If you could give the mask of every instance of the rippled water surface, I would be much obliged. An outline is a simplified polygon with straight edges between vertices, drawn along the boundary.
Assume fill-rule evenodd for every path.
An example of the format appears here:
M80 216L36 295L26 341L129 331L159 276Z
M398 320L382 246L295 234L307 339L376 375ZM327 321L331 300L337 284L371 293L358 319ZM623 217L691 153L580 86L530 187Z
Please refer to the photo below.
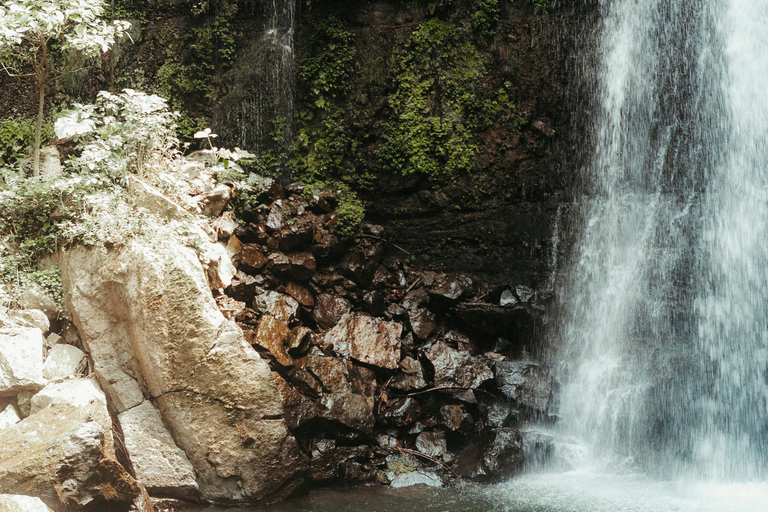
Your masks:
M342 511L355 512L768 512L768 485L762 483L660 482L633 475L622 476L572 472L557 474L533 474L517 478L507 483L489 486L465 485L455 488L437 490L423 487L396 489L378 487L344 490L319 490L274 506L237 508L219 507L205 507L190 509L186 512L293 512L297 511L328 512Z

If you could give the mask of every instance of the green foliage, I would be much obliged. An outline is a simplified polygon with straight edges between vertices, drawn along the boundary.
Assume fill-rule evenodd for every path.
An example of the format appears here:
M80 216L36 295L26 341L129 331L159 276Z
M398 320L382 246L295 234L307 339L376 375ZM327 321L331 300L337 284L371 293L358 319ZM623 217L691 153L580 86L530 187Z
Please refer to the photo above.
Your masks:
M495 31L496 26L498 22L501 10L500 7L500 0L476 0L477 6L471 15L470 20L473 30L484 36L491 36Z
M302 179L308 182L321 181L325 179L350 177L351 170L345 167L345 160L349 152L351 141L346 113L342 107L353 75L356 52L353 36L337 18L329 17L316 27L311 43L312 52L301 62L298 73L303 84L305 109L300 112L298 133L296 138L297 152L297 168Z
M337 217L334 226L334 232L344 240L354 237L358 233L360 225L364 219L365 213L365 209L363 203L358 196L347 184L336 181L316 181L306 186L303 193L306 196L313 196L325 190L330 191L334 193L338 201L336 208Z
M4 162L7 164L15 164L28 156L28 151L32 146L34 142L35 132L35 123L34 119L16 118L4 119L0 121L0 162ZM43 140L48 140L53 134L53 127L51 123L44 123L43 127L42 136Z
M467 117L467 106L481 101L482 83L485 70L482 56L472 43L467 40L455 24L433 17L420 26L412 35L402 55L400 68L395 80L396 91L388 97L392 115L385 128L382 145L379 149L379 160L384 169L407 175L417 173L433 177L448 173L472 170L477 149Z

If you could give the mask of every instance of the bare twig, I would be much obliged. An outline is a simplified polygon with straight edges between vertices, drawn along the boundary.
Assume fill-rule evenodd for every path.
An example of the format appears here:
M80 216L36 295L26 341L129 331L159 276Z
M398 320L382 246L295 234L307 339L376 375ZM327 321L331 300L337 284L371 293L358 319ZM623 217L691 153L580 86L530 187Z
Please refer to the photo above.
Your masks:
M374 235L360 234L359 237L374 239L385 242L390 244L401 251L409 255L413 255L411 253L394 243L390 241Z
M5 65L5 63L1 62L0 63L0 64L8 76L13 77L32 77L37 76L33 73L23 74L16 73L14 68L10 68Z
M411 393L405 396L410 397L415 396L432 392L439 391L449 391L470 390L479 392L487 394L492 396L492 394L487 391L470 387L454 386L443 386L437 387Z
M422 281L422 277L420 277L413 283L412 283L406 291L405 293L409 293L412 289Z
M444 462L434 458L422 452L415 450L404 448L398 448L397 449L401 454L406 453L420 457L440 465L445 469L453 474L458 480L462 478L449 466Z

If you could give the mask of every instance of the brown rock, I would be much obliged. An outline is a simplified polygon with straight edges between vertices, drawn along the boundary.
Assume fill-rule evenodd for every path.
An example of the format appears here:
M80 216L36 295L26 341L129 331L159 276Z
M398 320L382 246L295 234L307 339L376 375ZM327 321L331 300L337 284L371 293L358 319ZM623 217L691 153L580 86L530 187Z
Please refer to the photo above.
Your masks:
M276 252L269 256L269 260L268 267L270 271L276 274L283 274L288 273L291 269L291 262L288 256L280 252Z
M425 388L427 385L423 372L423 368L420 362L410 357L405 356L399 365L401 373L395 376L390 383L390 387L403 391L412 391Z
M294 322L297 318L299 305L297 301L286 295L273 291L266 291L254 298L254 309L271 315L287 324Z
M240 253L239 254L239 262L251 270L259 270L269 263L269 259L264 255L262 247L256 244L244 244Z
M337 354L368 364L384 368L394 369L398 367L400 359L400 336L402 332L402 325L396 322L390 322L362 314L345 314L333 329L325 334L324 343L332 348Z
M408 311L408 316L411 327L412 330L417 337L421 339L425 339L429 337L436 328L435 317L428 309L413 309Z
M332 327L346 314L351 310L351 304L346 300L338 296L327 294L321 294L316 297L316 301L313 313L313 318L320 328L327 329Z
M467 402L476 402L474 396L469 390L478 388L483 383L493 378L493 373L486 364L466 353L450 348L444 341L439 341L427 350L424 353L434 367L435 375L435 387L455 387L466 388L466 392L457 394L458 397Z
M294 362L292 358L287 352L289 347L291 331L286 324L282 321L269 314L262 315L262 317L252 342L268 350L275 358L278 363L284 366L291 366Z
M416 422L421 414L421 409L417 401L410 397L399 400L381 411L380 419L383 423L394 426L406 426Z
M297 301L301 305L309 308L314 307L315 301L310 291L306 288L294 282L289 282L285 287L285 293L286 293Z
M310 253L300 253L296 254L289 255L290 265L290 270L289 274L295 279L300 280L309 280L314 274L317 267L316 261L314 255Z

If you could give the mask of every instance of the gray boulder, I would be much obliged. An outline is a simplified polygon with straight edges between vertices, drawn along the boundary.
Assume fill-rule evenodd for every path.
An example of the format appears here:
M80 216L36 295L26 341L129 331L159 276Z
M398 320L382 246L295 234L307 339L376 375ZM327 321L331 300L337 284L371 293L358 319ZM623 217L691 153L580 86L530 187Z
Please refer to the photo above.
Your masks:
M43 374L43 348L44 340L42 331L38 328L28 327L0 328L0 396L16 395L20 392L28 390L37 390L43 387L44 383Z

